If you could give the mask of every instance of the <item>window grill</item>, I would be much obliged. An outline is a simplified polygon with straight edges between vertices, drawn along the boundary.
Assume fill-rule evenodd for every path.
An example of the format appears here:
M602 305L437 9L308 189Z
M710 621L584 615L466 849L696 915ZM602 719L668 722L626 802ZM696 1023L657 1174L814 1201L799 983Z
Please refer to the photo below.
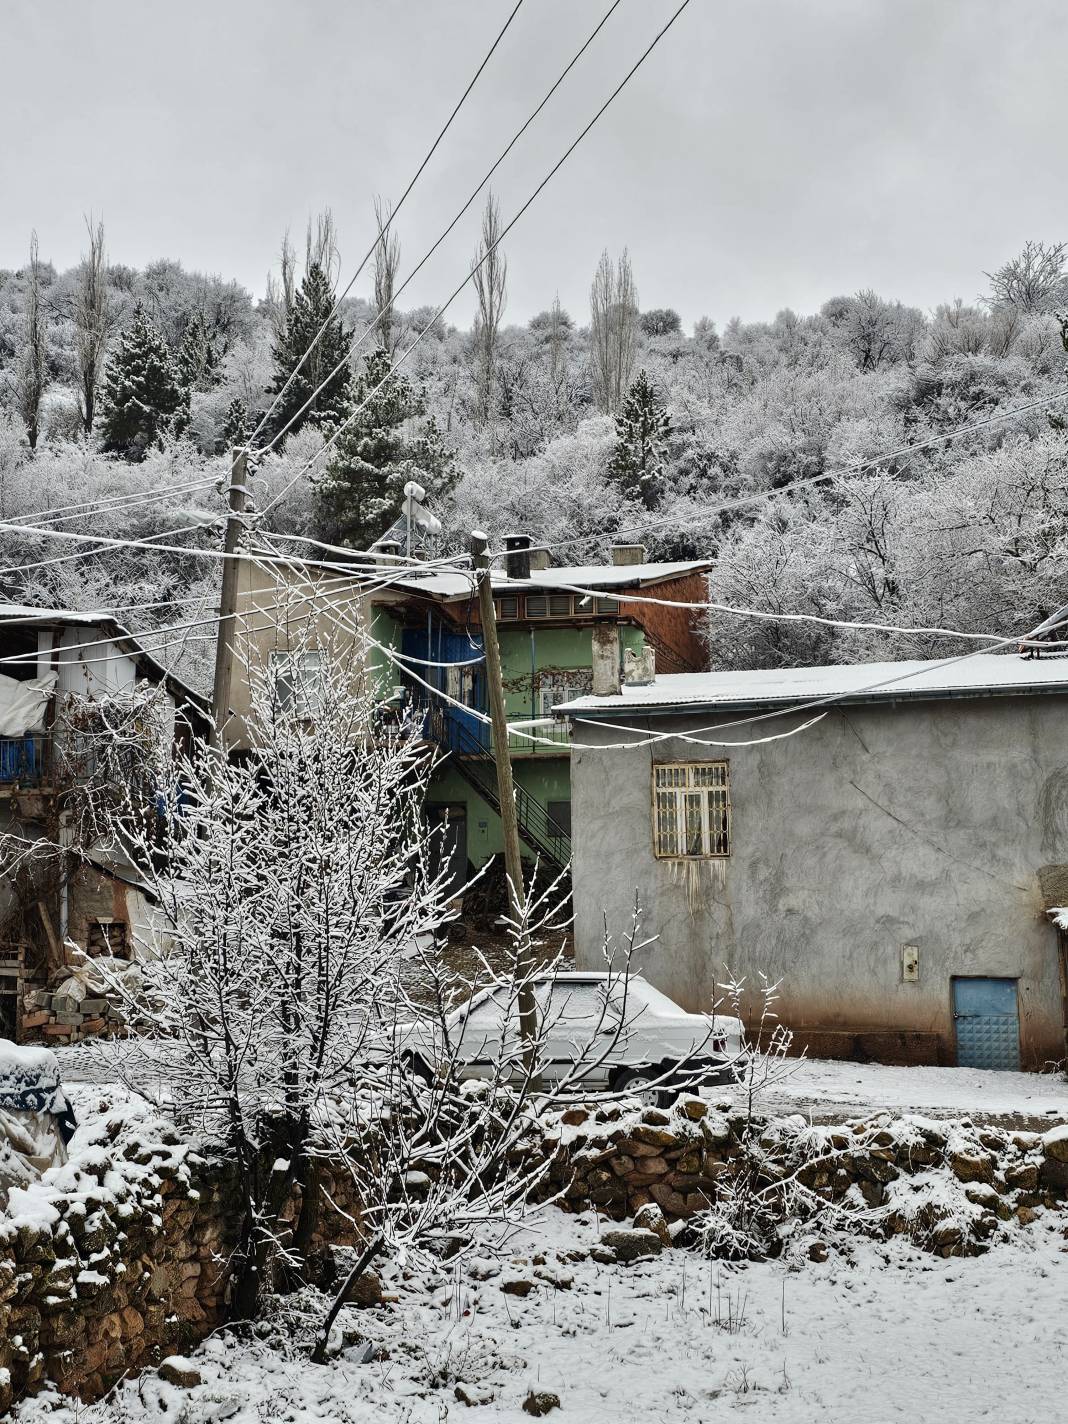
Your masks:
M596 612L600 615L609 614L613 615L618 613L620 606L615 599L599 598L596 601Z
M519 617L519 596L502 596L497 602L497 618L501 621L516 621Z
M544 595L528 595L525 600L525 606L526 616L530 619L540 619L548 617L548 598Z
M654 850L658 858L685 859L725 858L731 854L731 808L729 786L729 763L725 761L694 763L667 763L654 766Z
M570 616L572 609L572 600L570 594L553 594L548 597L549 615L555 617Z

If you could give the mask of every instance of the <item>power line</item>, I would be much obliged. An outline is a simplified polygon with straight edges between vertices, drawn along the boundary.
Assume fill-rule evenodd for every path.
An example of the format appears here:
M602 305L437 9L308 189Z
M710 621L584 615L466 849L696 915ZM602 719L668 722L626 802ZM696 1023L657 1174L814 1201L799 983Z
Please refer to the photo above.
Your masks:
M829 618L825 616L801 613L780 613L738 607L709 600L702 602L669 599L631 593L617 594L605 589L565 583L553 580L551 588L621 604L639 604L697 611L717 611L730 615L768 621L809 622L828 627L860 631L870 631L906 635L922 635L997 643L1000 635L965 631L935 626L909 626ZM533 578L530 585L541 587Z
M980 655L989 655L1005 647L1028 643L1041 624L1025 633L1003 638L991 647L973 649L965 653L862 686L801 702L789 707L777 709L694 730L697 734L719 731L742 725L749 725L780 717L801 714L872 692L878 692L907 681L926 672L938 672ZM649 734L646 728L637 728L577 715L574 720L601 728L632 733L643 738L641 742L627 743L627 747L637 747L659 741L674 739L678 734L671 732ZM1068 616L1050 628L1068 626ZM641 716L641 709L636 707L635 712ZM671 704L673 710L677 710L677 704Z
M521 7L523 0L518 0L503 26L404 191L398 202L391 210L386 223L364 256L361 262L297 365L288 377L248 440L250 446L270 418L283 396L313 350L318 344L330 321L334 318L380 242L388 232L391 225L468 97Z
M683 1L646 48L638 59L550 171L546 175L479 260L471 269L385 376L337 428L312 460L306 463L260 513L264 515L284 499L297 482L368 405L381 388L390 381L433 328L435 324L492 254L611 105L689 4L690 0Z
M151 491L143 490L64 506L60 506L22 515L12 515L9 522L17 524L29 521L44 523L56 523L114 508L114 512L123 512L122 506L146 504L164 500L178 494L207 488L218 484L217 477L208 477ZM67 511L84 511L84 515L74 512Z
M300 586L288 588L272 602L255 601L259 590L250 591L248 606L236 614L244 635L267 631L276 625L272 622L257 624L255 616L306 604L313 608L326 598L325 610L361 602L394 585L410 572L407 568L384 569L375 566L374 577L366 577L366 570L352 571L359 581L355 590L324 590L311 580ZM120 633L107 637L82 641L57 648L58 662L65 663L109 662L122 653L94 659L82 658L82 650L112 645L117 637L127 637L153 656L156 650L146 645L154 639L173 633L187 633L195 628L207 628L222 621L217 611L184 622L163 624L144 630L121 629ZM15 616L0 616L0 626L35 626L49 610L31 611ZM248 555L256 567L268 572L279 564L292 570L295 562L280 555L275 563L261 553ZM0 665L28 665L39 661L39 652L0 656ZM88 618L109 616L107 610L94 610L78 615ZM343 574L331 575L330 582L353 582ZM170 602L205 601L203 596ZM176 639L160 646L171 646ZM167 606L165 602L154 606Z
M301 407L258 453L262 454L271 450L351 359L386 314L392 310L407 287L450 234L519 140L542 111L611 17L622 0L614 0L607 11L532 112L513 136L463 205L392 296L389 303L376 313L375 317Z
M89 534L40 526L15 526L6 521L0 521L0 531L7 530L21 533L38 534L42 537L98 546L86 552L98 552L103 548L146 549L155 552L166 552L219 561L231 558L245 560L253 557L240 551L228 554L221 550L155 543L168 535L150 536L142 540ZM408 573L449 567L455 563L455 557L436 561L414 560L409 561L397 556L399 569ZM52 562L60 562L65 555L52 560L42 561L38 564L14 565L0 571L0 575L20 572ZM334 568L341 573L350 572L359 565L318 560L320 567ZM375 560L376 556L373 550L346 550L352 556L361 556ZM172 533L188 532L192 529L204 529L204 524L196 524ZM376 561L373 566L377 569L381 565Z

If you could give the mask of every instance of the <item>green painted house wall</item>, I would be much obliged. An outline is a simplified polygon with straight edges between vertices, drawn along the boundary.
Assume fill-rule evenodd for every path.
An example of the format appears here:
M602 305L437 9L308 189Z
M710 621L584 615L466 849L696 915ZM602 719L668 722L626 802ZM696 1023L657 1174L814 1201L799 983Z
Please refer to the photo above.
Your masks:
M558 676L564 681L568 672L580 671L589 674L592 667L592 627L588 624L571 627L551 627L499 624L498 629L506 707L509 719L521 720L539 716L538 693L544 680L551 681ZM625 650L641 651L644 635L639 628L620 625L621 656Z
M375 643L382 644L399 651L401 642L401 626L397 618L385 604L370 603L367 621L368 633L374 641L369 649L367 660L372 677L383 690L383 695L387 695L392 687L401 683L401 673L397 666Z
M467 857L477 870L494 855L503 853L503 838L499 816L447 761L434 775L428 797L428 805L463 806L466 821ZM570 801L570 757L557 755L540 758L516 759L512 765L515 783L544 804L557 800Z
M540 691L544 685L568 682L568 673L592 674L592 625L543 627L526 623L513 625L501 623L498 627L506 710L510 722L540 717ZM477 870L494 855L504 853L500 817L446 759L432 777L427 803L465 807L468 859ZM570 756L568 750L526 741L515 735L511 738L513 774L516 783L544 805L551 801L570 801ZM641 651L644 641L642 629L619 624L621 658L625 650ZM531 729L544 735L554 735L542 729Z

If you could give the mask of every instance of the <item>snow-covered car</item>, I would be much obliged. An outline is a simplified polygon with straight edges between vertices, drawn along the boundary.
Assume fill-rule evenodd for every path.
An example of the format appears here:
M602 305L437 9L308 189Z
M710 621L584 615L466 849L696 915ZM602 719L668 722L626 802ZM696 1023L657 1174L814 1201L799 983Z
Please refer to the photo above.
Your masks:
M689 1013L639 975L624 976L607 972L563 972L534 981L535 1004L543 1043L538 1065L539 1078L548 1087L573 1084L575 1092L625 1089L646 1101L674 1098L681 1090L732 1079L732 1067L743 1052L743 1026L736 1017ZM446 1017L444 1025L407 1025L399 1048L415 1070L430 1078L452 1062L460 1079L487 1079L499 1073L516 1080L524 1074L523 1047L515 1002L501 988L481 991Z

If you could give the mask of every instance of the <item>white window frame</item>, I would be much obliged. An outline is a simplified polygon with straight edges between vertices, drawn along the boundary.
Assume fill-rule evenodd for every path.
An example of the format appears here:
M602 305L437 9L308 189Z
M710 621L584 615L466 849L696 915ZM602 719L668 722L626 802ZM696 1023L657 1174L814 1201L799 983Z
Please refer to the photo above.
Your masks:
M323 691L321 681L324 664L323 653L317 649L308 649L300 651L278 650L272 651L270 658L271 681L277 705L283 712L290 713L302 720L314 720L321 712Z
M576 669L557 676L543 677L538 686L538 698L539 718L548 718L553 716L554 707L579 697L588 695L592 687L592 673L582 669Z
M654 854L659 859L684 860L727 859L732 853L732 836L729 761L724 760L699 762L676 762L654 763L652 771L652 827Z

